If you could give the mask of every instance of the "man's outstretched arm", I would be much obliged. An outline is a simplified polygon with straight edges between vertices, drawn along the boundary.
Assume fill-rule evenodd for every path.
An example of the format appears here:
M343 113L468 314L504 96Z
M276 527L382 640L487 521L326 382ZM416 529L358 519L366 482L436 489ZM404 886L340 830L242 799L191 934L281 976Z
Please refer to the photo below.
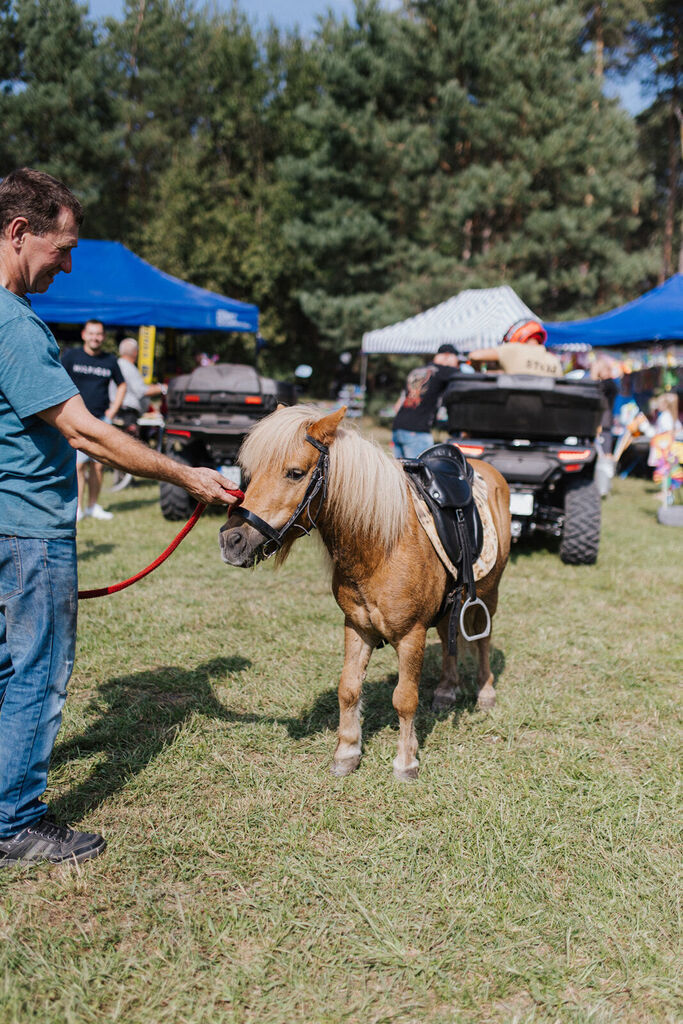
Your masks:
M205 467L194 468L180 463L152 449L112 426L100 421L88 411L80 395L75 395L64 402L39 412L39 416L62 433L72 447L83 451L104 464L118 468L137 476L165 481L180 486L201 503L232 505L236 499L225 490L237 486L216 471Z

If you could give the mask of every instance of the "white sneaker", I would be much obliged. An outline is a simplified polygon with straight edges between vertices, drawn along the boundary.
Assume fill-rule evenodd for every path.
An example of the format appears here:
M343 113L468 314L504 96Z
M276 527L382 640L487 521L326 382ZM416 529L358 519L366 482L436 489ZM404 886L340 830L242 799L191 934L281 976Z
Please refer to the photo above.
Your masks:
M76 521L78 522L82 521L85 516L86 513L79 507L77 509Z
M86 515L99 520L111 520L113 517L113 513L105 510L98 504L95 504L86 509Z

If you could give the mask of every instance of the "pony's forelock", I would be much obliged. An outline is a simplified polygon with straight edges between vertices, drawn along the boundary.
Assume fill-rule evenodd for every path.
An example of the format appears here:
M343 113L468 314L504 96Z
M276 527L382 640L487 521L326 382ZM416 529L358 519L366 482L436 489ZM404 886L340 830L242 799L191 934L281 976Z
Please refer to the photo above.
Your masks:
M239 462L248 476L252 476L258 466L261 471L276 472L282 469L292 461L300 447L302 426L308 429L320 416L320 412L313 407L301 404L294 406L280 408L257 423L246 436L239 453Z
M349 530L388 550L395 544L406 525L406 484L405 475L398 462L385 453L377 444L362 437L355 427L340 426L330 447L330 466L327 499L336 527L343 531ZM239 460L248 477L254 475L257 468L262 472L280 472L300 454L306 431L325 414L313 406L303 404L279 409L262 420L250 431L240 449Z

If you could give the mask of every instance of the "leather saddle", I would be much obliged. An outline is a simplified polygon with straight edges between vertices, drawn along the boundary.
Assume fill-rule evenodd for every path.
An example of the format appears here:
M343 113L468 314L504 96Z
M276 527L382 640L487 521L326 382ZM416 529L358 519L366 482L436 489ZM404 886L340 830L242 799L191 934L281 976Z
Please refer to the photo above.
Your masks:
M433 517L437 532L446 553L454 566L460 568L463 556L463 544L468 542L474 563L478 557L483 545L483 528L472 492L473 470L466 460L461 450L454 445L445 443L433 446L422 453L418 460L403 460L403 466L417 490L428 506ZM463 526L466 535L463 539Z
M454 445L446 443L430 447L415 460L402 460L402 464L412 483L429 508L440 540L449 559L458 572L457 578L448 590L436 620L440 620L450 605L449 650L454 654L458 624L465 639L472 640L488 635L490 631L490 617L484 605L476 596L473 566L481 552L484 540L482 523L472 492L473 471L460 449ZM464 618L467 608L479 604L484 610L487 624L483 633L469 636L464 625Z

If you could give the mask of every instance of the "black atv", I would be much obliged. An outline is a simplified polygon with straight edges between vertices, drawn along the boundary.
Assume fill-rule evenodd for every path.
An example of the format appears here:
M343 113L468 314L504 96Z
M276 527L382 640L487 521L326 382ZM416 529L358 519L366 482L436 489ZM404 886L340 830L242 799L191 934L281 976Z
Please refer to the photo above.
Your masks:
M600 535L601 497L594 479L597 459L595 437L606 404L599 382L523 375L462 373L453 379L443 397L451 439L469 457L482 458L497 468L509 483L512 535L515 540L539 533L559 538L559 553L564 562L574 564L593 564L597 559Z
M189 374L177 377L169 381L163 451L171 457L194 467L205 466L217 469L240 486L240 471L236 464L239 448L247 432L259 420L275 410L278 403L290 405L296 402L296 385L263 378L249 365L218 363L210 366L199 367ZM160 485L160 501L162 513L167 520L187 520L197 504L182 488L162 481Z

